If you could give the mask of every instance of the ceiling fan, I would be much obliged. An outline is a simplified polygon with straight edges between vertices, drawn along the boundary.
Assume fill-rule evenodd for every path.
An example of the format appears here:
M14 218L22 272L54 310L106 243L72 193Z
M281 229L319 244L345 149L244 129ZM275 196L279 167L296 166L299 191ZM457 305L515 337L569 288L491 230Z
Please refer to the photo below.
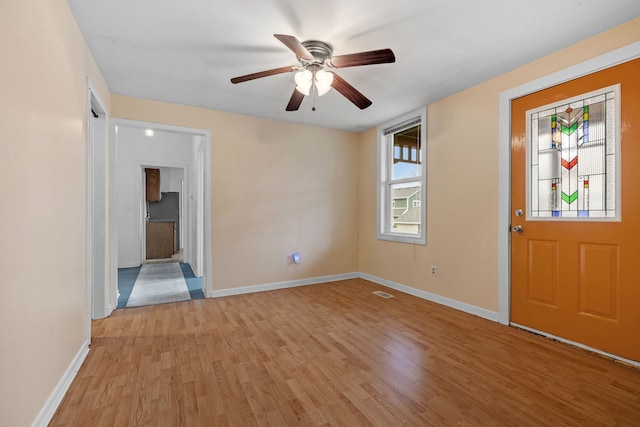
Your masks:
M332 71L327 71L328 68L338 68L395 62L395 56L391 49L383 49L343 55L333 56L333 48L331 44L316 40L310 40L301 42L294 36L278 34L274 34L275 37L296 54L300 66L289 66L272 69L232 78L231 82L235 84L269 76L296 71L295 79L296 85L285 111L294 111L298 110L305 96L312 94L322 95L332 88L336 90L359 108L364 109L370 106L372 102L346 81Z

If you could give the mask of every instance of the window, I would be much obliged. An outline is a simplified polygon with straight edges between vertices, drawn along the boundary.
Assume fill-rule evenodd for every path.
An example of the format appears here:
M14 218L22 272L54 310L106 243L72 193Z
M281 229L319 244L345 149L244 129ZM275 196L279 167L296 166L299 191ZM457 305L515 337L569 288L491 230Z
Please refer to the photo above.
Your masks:
M378 127L378 178L377 239L418 244L426 244L425 224L426 220L426 111L426 107L405 115Z
M619 125L618 114L619 86L615 86L535 109L527 112L528 178L528 217L533 220L608 221L619 219L617 203L620 199L620 189L617 176L619 169Z

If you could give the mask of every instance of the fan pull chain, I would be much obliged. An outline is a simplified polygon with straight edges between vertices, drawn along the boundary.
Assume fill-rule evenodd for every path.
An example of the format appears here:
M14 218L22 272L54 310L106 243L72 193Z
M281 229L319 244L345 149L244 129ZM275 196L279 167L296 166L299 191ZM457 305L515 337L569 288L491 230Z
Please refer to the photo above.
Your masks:
M312 89L313 95L313 100L312 111L316 111L316 107L315 106L317 95L317 91L314 84Z

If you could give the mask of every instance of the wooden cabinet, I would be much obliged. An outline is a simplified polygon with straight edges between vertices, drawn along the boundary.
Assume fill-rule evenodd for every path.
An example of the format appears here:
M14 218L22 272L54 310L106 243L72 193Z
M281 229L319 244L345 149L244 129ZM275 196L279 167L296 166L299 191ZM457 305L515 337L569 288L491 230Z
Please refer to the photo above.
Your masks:
M175 239L175 223L172 221L148 221L146 224L146 259L161 259L170 258L174 253Z
M160 169L145 168L146 180L146 201L158 201L161 199L160 184Z

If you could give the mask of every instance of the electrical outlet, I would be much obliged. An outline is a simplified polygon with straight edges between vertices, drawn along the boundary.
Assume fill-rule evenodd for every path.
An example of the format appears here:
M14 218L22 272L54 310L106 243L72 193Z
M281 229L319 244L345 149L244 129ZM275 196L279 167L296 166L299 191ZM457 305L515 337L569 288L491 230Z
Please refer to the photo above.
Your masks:
M431 275L432 277L436 277L437 275L437 266L431 266Z

